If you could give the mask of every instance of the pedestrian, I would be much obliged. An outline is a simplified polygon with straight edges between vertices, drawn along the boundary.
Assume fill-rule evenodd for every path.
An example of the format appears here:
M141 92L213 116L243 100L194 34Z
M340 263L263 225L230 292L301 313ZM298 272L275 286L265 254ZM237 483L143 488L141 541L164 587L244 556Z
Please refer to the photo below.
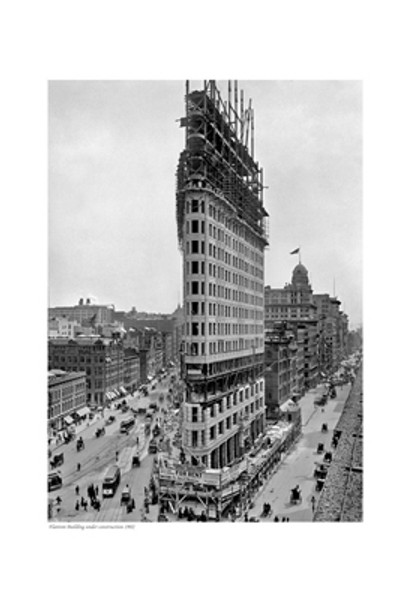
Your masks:
M116 461L118 461L119 453L120 452L116 451Z
M86 512L87 510L87 508L88 504L86 500L84 500L84 502L83 507Z
M80 489L78 485L77 485L75 489L76 494L78 497L79 493L79 489Z
M311 499L312 509L313 513L315 510L315 506L316 500L314 495L312 495Z
M78 511L79 511L80 505L78 500L77 499L75 506L75 510Z
M99 493L99 489L97 484L95 487L95 496L98 496Z
M245 512L245 522L248 522L249 518L248 520L248 512Z
M279 520L278 516L275 516L274 521L275 522L279 522Z
M284 517L282 517L282 522L286 522L286 518Z
M81 469L81 464L79 463L77 463L77 471L78 473Z

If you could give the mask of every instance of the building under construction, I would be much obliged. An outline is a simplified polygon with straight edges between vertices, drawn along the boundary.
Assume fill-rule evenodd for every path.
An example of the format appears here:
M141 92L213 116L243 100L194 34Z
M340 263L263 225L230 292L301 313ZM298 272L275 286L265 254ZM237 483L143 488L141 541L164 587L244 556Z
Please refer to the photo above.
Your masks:
M194 471L233 469L252 448L265 429L264 377L264 251L267 244L267 213L263 205L263 171L254 157L254 113L251 101L245 106L243 90L239 95L237 82L228 82L228 100L224 101L214 81L204 81L202 89L192 91L186 82L185 113L180 125L185 128L185 147L180 156L177 174L176 208L179 244L183 255L184 314L185 325L182 364L186 393L183 407L182 442L186 463L180 472L185 472L188 464ZM178 477L178 486L184 485L185 476Z

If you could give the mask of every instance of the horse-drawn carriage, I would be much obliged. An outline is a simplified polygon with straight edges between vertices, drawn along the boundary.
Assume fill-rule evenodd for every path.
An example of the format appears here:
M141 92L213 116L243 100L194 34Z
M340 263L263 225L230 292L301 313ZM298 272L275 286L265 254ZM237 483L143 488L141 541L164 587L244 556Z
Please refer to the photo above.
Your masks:
M132 457L132 467L139 467L140 465L140 457L138 453Z
M295 488L291 489L290 502L292 504L297 504L302 502L302 494L299 486L298 484Z
M105 432L105 427L100 427L102 428L97 428L96 432L95 433L95 437L98 438L104 435L105 435L106 431Z
M328 465L321 463L316 463L316 465L314 471L313 476L317 479L325 478L327 474L328 469Z
M326 433L328 430L328 425L327 423L323 423L321 429L322 433Z
M322 443L318 443L317 448L317 454L322 454L324 451L324 444Z
M324 462L329 463L332 461L332 452L330 451L326 451L324 455Z
M77 440L76 447L78 452L84 449L85 447L85 445L82 437L80 436Z
M61 454L56 454L50 461L50 465L53 470L64 463L64 453L59 453Z
M316 491L320 492L322 489L325 481L325 477L321 477L317 479L316 484Z

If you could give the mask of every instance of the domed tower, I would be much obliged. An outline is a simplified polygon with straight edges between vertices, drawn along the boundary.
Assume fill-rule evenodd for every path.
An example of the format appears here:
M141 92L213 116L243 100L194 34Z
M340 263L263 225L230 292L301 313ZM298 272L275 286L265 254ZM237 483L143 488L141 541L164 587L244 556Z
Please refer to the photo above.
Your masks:
M303 264L298 264L294 269L292 275L292 287L301 290L305 290L311 292L312 290L309 280L308 274L308 270L306 268Z

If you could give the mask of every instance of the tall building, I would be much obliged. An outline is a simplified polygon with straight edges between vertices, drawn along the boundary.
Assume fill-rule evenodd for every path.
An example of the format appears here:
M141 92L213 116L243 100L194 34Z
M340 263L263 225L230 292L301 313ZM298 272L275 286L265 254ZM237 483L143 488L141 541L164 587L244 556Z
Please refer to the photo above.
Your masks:
M319 342L319 350L318 354L319 366L319 371L324 374L332 373L338 366L340 362L347 354L348 316L340 310L341 301L325 293L323 294L313 294L313 301L317 307Z
M272 329L265 332L265 392L266 414L266 419L277 419L280 414L279 410L281 405L299 393L298 364L298 346L293 333L287 322L280 323Z
M180 123L186 130L185 147L180 156L177 174L177 221L179 242L183 255L184 329L184 377L186 385L186 399L183 409L183 447L189 462L212 468L219 468L231 463L244 452L264 429L264 249L267 244L266 211L263 205L263 171L254 158L253 125L253 108L244 109L244 98L242 90L239 104L237 82L232 89L229 81L228 101L224 102L214 81L205 81L202 89L190 91L188 81L185 98L186 112Z
M284 286L284 288L274 289L269 286L265 287L265 326L267 330L274 328L278 321L288 323L294 331L297 342L303 350L303 379L300 383L300 393L315 386L318 380L318 349L317 308L313 301L312 288L309 281L308 272L305 266L299 263L293 270L291 283Z

